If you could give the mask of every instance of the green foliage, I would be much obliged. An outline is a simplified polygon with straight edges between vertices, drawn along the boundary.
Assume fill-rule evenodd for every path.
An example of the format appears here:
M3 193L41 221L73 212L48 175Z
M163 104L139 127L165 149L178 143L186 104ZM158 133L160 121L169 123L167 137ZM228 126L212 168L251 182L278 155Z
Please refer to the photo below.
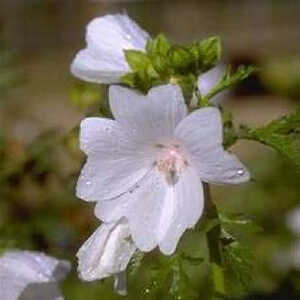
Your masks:
M219 37L211 37L202 41L193 43L189 48L190 51L194 56L196 62L197 68L198 71L204 72L210 69L218 63L221 58L221 41Z
M145 52L133 50L125 50L125 57L132 71L121 78L122 83L131 87L136 88L145 93L153 86L166 83L176 83L180 85L186 98L190 98L195 89L198 75L213 67L220 60L221 52L220 39L216 37L209 38L200 42L196 42L189 46L172 45L164 35L160 34L155 38L148 41Z
M150 57L154 57L158 55L167 56L169 49L171 48L171 44L168 40L163 34L159 34L156 38L152 40L148 40L146 47L146 50Z
M223 145L225 149L229 149L228 148L236 143L238 139L237 132L233 122L233 117L231 113L227 111L223 111L222 113L223 125Z
M221 225L222 223L223 234L226 235L230 235L230 238L238 239L242 239L246 240L251 234L257 233L262 231L262 229L251 219L242 214L230 214L232 215L219 214Z
M160 34L155 38L147 42L146 48L146 52L134 50L125 50L125 57L132 71L121 78L121 82L129 87L137 89L145 93L154 86L161 84L171 83L178 84L182 89L185 98L189 101L195 93L198 76L212 68L220 61L221 55L221 43L219 37L211 37L191 44L187 46L177 45L172 45L164 35ZM251 67L240 66L236 72L232 72L229 68L221 80L211 92L205 97L200 99L198 105L205 106L209 105L209 99L225 89L229 88L251 75L255 69Z
M272 148L294 163L296 166L300 167L300 153L299 149L300 143L299 137L300 119L300 109L294 112L287 116L285 116L273 121L266 125L258 128L249 128L245 126L241 127L240 137L243 138L257 141L268 146Z
M196 267L204 261L197 258L192 258L188 256L184 256L174 255L170 257L158 255L157 256L147 257L145 259L143 265L139 265L139 268L132 272L132 265L129 269L129 285L133 282L139 286L129 286L132 293L138 292L142 289L142 294L145 299L153 300L166 299L174 300L181 299L198 299L197 292L194 288L187 273L184 263L186 261ZM138 282L142 278L142 282Z
M253 281L253 254L249 248L236 241L225 246L223 251L225 280L226 290L227 295L233 298L233 297L242 296L246 294L249 290Z
M209 99L213 98L214 96L223 91L236 85L242 81L247 78L257 70L255 67L251 66L239 66L236 71L232 71L231 67L229 66L224 74L220 80L216 85L208 94L203 97L199 99L200 104L204 105L204 106L208 104L209 103Z

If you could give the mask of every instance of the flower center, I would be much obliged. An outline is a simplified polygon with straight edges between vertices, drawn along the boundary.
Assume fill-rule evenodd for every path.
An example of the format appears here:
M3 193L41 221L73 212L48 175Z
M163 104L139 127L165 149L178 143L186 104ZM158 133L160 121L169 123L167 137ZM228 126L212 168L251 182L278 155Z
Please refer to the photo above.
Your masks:
M179 176L182 171L187 165L188 164L182 151L180 150L179 145L172 145L166 146L160 144L156 146L163 149L162 150L159 154L158 160L156 162L158 170L164 175L166 179L169 184L176 184L179 178Z

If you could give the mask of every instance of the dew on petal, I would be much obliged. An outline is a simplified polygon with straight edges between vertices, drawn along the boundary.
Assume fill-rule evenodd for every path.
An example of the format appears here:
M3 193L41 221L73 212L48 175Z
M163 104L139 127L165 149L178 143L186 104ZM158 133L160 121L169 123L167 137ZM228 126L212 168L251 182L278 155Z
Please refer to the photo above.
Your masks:
M245 174L245 170L243 169L238 169L237 173L240 177L241 176Z

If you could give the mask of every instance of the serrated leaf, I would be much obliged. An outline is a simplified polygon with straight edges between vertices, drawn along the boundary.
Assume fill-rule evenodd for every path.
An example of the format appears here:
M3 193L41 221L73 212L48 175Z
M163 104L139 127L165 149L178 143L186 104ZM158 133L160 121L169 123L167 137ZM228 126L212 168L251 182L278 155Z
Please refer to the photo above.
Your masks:
M253 264L253 256L249 248L243 246L238 242L233 242L223 247L223 255L224 261L223 265L224 267L225 277L226 291L228 295L233 296L240 296L248 292L252 282Z
M282 117L269 123L265 128L274 133L283 134L299 133L300 127L300 109L298 108L297 110L293 112L288 115Z
M262 231L262 228L255 224L253 220L246 216L241 214L229 215L219 214L219 216L222 226L224 232L224 230L234 238L240 238L243 236L249 237L249 234L257 233Z
M259 130L255 130L256 141L257 140L264 144L269 146L276 150L285 157L294 163L299 167L300 167L300 141L295 139L293 136L285 135L281 134L273 133L265 129L257 129Z
M221 79L216 85L204 98L206 101L210 99L216 95L217 94L225 90L234 86L248 77L252 74L257 70L255 67L251 66L240 66L236 71L232 71L230 67L228 67L225 73Z

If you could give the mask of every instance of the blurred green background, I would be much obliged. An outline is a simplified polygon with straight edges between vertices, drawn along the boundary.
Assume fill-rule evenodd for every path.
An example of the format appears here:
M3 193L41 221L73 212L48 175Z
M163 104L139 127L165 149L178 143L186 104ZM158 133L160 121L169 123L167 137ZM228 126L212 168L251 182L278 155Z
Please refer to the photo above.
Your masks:
M78 149L77 126L84 116L97 112L100 102L105 100L106 89L95 85L82 83L70 76L69 67L76 52L84 46L85 25L94 17L106 14L125 11L151 34L165 33L171 40L182 43L219 34L223 42L223 60L234 65L252 63L260 66L260 72L226 95L225 106L235 114L236 123L261 124L291 111L300 104L300 1L294 0L239 0L182 1L50 0L1 0L0 6L0 237L0 248L11 247L39 250L75 262L75 254L79 247L99 224L93 214L92 205L74 197L74 188L79 171L84 158ZM299 173L294 166L269 149L253 142L240 141L232 149L249 168L255 181L242 186L213 187L213 195L221 209L230 213L245 213L250 216L263 228L263 232L246 234L243 238L255 254L254 270L256 278L249 288L249 299L300 299L300 275L297 270L280 267L275 258L293 244L293 237L285 225L286 213L296 206L300 200ZM121 299L111 291L112 281L87 283L80 282L75 269L63 285L66 300ZM159 256L154 252L146 258L146 262L134 284L129 283L130 291L128 299L147 299L149 290L145 285L148 265ZM204 263L190 271L195 275L193 284L200 290L199 299L206 299L205 282L201 279L206 275L207 267ZM205 256L206 248L199 234L187 233L182 242L197 248L200 254ZM150 299L170 299L159 294Z

